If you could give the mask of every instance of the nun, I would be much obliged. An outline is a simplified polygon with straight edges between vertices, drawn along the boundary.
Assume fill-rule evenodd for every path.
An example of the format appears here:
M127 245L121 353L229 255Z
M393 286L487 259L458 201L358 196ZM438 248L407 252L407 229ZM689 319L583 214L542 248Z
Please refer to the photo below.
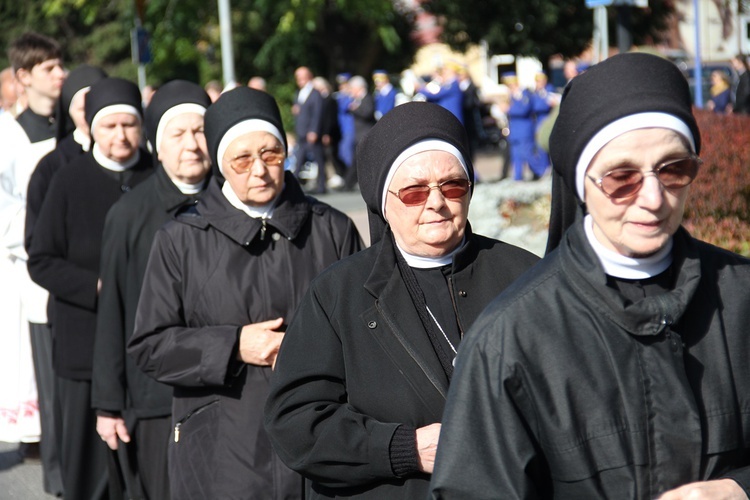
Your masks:
M268 393L268 383L283 334L311 280L328 266L361 249L361 240L353 222L346 215L304 194L293 174L283 169L288 147L277 102L269 94L245 86L226 92L208 108L205 117L206 142L212 162L219 166L224 182L214 175L197 203L179 212L176 219L157 231L145 275L136 315L135 330L127 349L144 372L173 388L171 436L168 453L171 497L183 499L289 499L302 498L302 479L278 460L262 424L262 408Z
M126 192L147 178L152 173L152 160L148 153L139 149L142 118L140 93L136 84L119 78L105 78L92 85L85 99L85 115L91 131L92 145L89 152L70 162L54 176L37 221L30 247L28 268L31 278L51 294L50 314L53 319L53 367L56 376L57 426L65 431L60 437L61 466L65 496L72 498L99 498L106 493L106 446L97 435L95 414L91 407L91 381L98 298L102 235L107 211Z
M289 327L278 357L265 410L265 425L283 462L307 478L306 498L416 499L427 495L447 391L453 372L453 362L466 332L486 305L539 259L525 250L473 233L467 218L474 174L464 127L451 112L434 103L414 102L398 106L382 117L366 136L357 151L360 189L368 208L372 246L322 273L312 284Z
M128 478L127 469L123 474L126 488L133 490L140 487L147 499L170 499L167 471L167 445L171 428L172 388L144 374L126 353L125 345L132 335L138 302L152 243L157 230L171 219L181 207L195 202L207 183L210 166L204 131L204 113L212 101L199 85L181 80L173 80L158 89L145 112L145 126L155 165L154 174L124 196L110 209L105 221L100 274L102 284L99 296L92 379L92 405L97 411L97 432L113 451L126 443L127 457L141 485L134 484L137 478Z
M750 401L750 260L692 238L681 224L691 184L701 170L701 135L692 112L689 85L677 67L666 59L643 53L626 53L609 58L568 82L549 145L558 188L553 194L550 251L542 261L491 304L472 329L459 356L447 404L431 490L433 498L611 498L615 499L746 498L750 488L750 466L748 405Z

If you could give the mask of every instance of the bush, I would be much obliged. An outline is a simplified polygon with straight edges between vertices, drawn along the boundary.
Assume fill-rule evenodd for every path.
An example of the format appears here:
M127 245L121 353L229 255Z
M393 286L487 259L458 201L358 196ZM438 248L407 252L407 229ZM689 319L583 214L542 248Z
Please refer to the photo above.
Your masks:
M684 225L693 236L697 238L746 256L750 256L750 116L730 115L718 115L709 111L696 110L695 115L701 132L702 142L701 157L704 163L698 176L691 186L691 191L686 205Z

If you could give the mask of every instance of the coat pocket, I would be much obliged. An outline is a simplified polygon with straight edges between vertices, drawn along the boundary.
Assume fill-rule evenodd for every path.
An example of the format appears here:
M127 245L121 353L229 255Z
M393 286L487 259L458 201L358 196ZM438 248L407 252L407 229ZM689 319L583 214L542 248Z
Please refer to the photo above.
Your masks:
M218 398L192 410L174 424L174 438L170 444L168 466L169 470L170 484L174 498L186 499L195 498L210 498L219 426L219 417L220 407Z

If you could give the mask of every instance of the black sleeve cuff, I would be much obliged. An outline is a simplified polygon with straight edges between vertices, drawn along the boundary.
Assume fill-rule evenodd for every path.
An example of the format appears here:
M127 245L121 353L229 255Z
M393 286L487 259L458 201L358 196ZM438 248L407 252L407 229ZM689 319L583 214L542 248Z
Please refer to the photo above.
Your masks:
M731 471L723 475L720 479L731 479L735 481L744 491L746 495L750 498L750 467L743 467Z
M231 352L231 356L229 362L225 379L225 384L230 387L246 366L244 362L238 359L240 339L242 328L241 326L237 330L236 340L233 348Z
M395 431L392 437L389 449L389 453L392 471L396 477L404 477L419 472L418 456L416 442L416 428L404 425L400 425Z

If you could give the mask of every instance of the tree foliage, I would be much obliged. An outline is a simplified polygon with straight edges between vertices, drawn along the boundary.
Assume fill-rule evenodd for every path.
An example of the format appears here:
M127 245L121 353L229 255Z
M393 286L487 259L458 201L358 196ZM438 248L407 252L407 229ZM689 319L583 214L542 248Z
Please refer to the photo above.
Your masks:
M580 54L591 42L593 27L593 13L585 4L585 0L464 0L459 2L454 0L429 0L424 7L440 17L444 31L444 39L455 48L462 49L468 44L486 40L492 53L506 53L536 57L544 63L553 55L560 54L566 58ZM666 16L673 11L672 0L651 0L649 9L631 9L634 43L639 44L648 39L652 41L658 38L659 32L664 29ZM611 7L608 11L610 19L610 44L616 47L616 10Z
M237 77L242 82L255 75L264 77L283 94L293 92L292 75L296 66L307 65L316 73L330 78L342 71L367 74L377 66L397 72L410 64L416 49L411 40L412 20L395 8L392 0L231 0L234 57ZM0 38L5 48L11 40L27 30L39 31L59 40L64 48L66 61L71 68L83 62L102 66L114 75L136 79L136 66L131 62L130 33L136 22L137 3L141 5L142 25L150 35L151 62L146 67L149 82L157 84L175 78L185 78L202 83L221 78L221 48L217 1L201 0L0 0ZM7 62L6 54L2 51L0 63Z

